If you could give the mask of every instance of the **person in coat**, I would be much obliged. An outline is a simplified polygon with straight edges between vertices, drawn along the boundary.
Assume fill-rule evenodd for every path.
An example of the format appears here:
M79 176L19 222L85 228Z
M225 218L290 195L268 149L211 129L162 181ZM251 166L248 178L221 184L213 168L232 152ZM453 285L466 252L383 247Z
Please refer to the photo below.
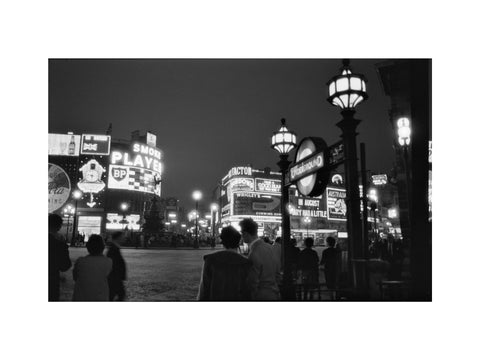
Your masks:
M58 233L62 226L63 220L58 214L49 214L48 221L48 231L49 229L48 239L48 301L59 301L60 285L60 272L66 272L71 266L71 259L70 261L68 246L63 238Z
M324 266L325 277L326 283L328 289L335 289L337 286L337 280L339 273L340 259L340 255L339 251L335 247L336 240L332 237L327 237L326 241L328 246L328 248L323 251L321 260L319 264Z
M273 301L280 300L280 293L278 285L281 277L280 268L273 252L273 247L262 240L258 238L258 225L252 218L247 218L240 221L241 232L243 240L249 247L249 253L248 258L252 263L248 281L251 293L251 299L257 301Z
M304 292L303 299L306 300L308 296L311 301L313 297L312 287L318 285L319 273L319 258L317 252L313 249L314 239L309 237L304 240L305 245L305 249L300 252L298 258L298 269L301 274L300 276Z
M124 301L126 293L125 291L124 282L126 279L126 265L123 257L121 253L119 243L123 242L122 241L124 236L122 232L116 232L112 234L112 240L108 244L108 250L106 256L112 260L112 270L108 276L109 294L109 300L113 302L116 298L119 301Z
M220 251L210 254L204 256L204 262L197 300L202 301L241 301L250 300L250 294L247 282L247 278L251 266L251 262L243 256L238 253L238 248L241 236L240 233L231 226L228 226L222 229L220 237L225 250Z
M112 260L103 255L105 244L102 237L96 234L91 235L86 245L89 255L78 258L74 266L73 273L75 284L73 295L73 301L109 301L109 295L108 277L112 269Z

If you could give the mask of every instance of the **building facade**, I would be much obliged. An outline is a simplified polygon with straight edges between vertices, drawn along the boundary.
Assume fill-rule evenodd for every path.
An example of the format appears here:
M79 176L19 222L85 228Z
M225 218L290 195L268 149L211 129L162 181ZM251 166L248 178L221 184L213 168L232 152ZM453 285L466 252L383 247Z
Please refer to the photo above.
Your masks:
M65 230L68 240L75 234L85 235L85 241L92 234L103 234L114 231L125 230L133 233L140 231L147 204L154 197L160 199L161 190L163 155L160 149L156 147L156 135L148 132L144 135L140 135L139 131L134 131L130 140L112 139L110 135L90 134L49 134L49 213L56 213L64 216L67 228ZM66 211L67 207L75 209L74 213ZM81 195L77 200L73 195L77 193Z

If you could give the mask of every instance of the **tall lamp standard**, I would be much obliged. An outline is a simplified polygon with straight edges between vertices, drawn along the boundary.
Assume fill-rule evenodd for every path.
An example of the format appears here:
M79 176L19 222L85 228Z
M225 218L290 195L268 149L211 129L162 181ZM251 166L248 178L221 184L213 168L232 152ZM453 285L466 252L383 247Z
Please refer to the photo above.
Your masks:
M122 223L123 224L122 229L125 229L126 227L127 222L126 217L126 212L128 208L128 204L124 202L122 204L121 202L120 208L122 212L123 216Z
M70 225L70 218L73 216L75 216L75 209L71 205L67 205L63 210L64 216L67 217L67 221L66 238L66 242L68 242L68 238Z
M403 117L397 120L397 130L398 140L399 144L403 150L404 163L406 178L406 184L408 203L409 217L411 213L411 182L410 173L409 150L411 131L410 125L410 121L407 117Z
M295 290L293 285L290 250L291 245L290 240L290 217L287 207L289 203L289 185L287 185L286 177L288 168L291 162L288 159L288 153L296 147L296 134L293 132L288 130L285 123L285 119L281 119L281 128L272 135L271 144L272 148L279 152L280 156L280 161L276 164L279 166L282 176L281 189L281 207L282 229L282 236L281 253L283 269L283 296L284 300L295 300Z
M358 171L356 137L356 129L360 122L360 120L354 118L355 108L360 103L368 98L366 91L366 80L363 75L353 74L349 66L349 60L344 60L340 75L334 77L327 83L329 95L327 99L332 105L340 107L343 119L336 124L341 130L344 148L345 150L345 170L347 197L348 255L349 269L349 274L354 287L358 290L364 288L363 283L364 273L353 269L352 265L352 261L366 257L364 244L362 244L362 224L360 218L360 205Z
M77 220L78 214L77 216L78 201L83 195L83 193L79 190L78 189L73 191L72 195L75 200L75 205L74 210L75 208L74 214L72 236L72 243L76 243L77 224Z
M210 207L211 211L211 218L212 234L213 238L215 238L216 226L216 214L218 210L218 206L216 203L212 203Z
M198 233L198 203L201 198L202 198L202 194L200 191L196 190L195 190L192 195L192 196L195 201L195 214L196 212L195 221L195 235L194 248L197 249L199 248Z
M311 218L307 216L308 217L303 218L304 223L306 224L307 232L307 237L309 237L309 225L311 222Z
M374 224L373 227L373 231L374 239L378 241L377 221L378 201L378 197L377 192L375 188L371 188L369 191L368 195L367 195L370 201L370 208L373 214L373 220Z

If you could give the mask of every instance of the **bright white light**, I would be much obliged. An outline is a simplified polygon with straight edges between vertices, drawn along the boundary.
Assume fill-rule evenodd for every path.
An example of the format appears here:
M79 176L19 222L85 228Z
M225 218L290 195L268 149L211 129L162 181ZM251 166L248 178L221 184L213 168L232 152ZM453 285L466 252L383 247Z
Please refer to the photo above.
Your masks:
M192 196L195 201L199 201L202 197L202 193L200 191L196 190L195 190L192 195Z
M204 216L206 217L204 218L211 219L211 215L209 214L208 214Z
M377 190L373 188L372 187L369 191L368 196L371 201L377 202L378 200Z
M181 224L181 227L185 228L186 226L186 224Z
M123 210L123 211L127 210L128 206L128 204L126 203L122 203L120 206L121 210Z
M409 145L410 143L411 130L410 125L410 121L408 118L404 117L397 120L397 126L398 130L397 131L399 144L402 146Z
M171 220L171 223L176 224L177 222L177 220Z
M398 216L397 211L395 208L391 208L393 209L389 209L388 212L388 217L391 218L396 218Z
M78 200L79 199L82 197L83 193L79 190L75 190L72 195L73 195L73 198Z
M170 224L170 222L166 222L165 225L169 226Z
M218 211L218 205L214 203L212 204L211 205L211 210L214 211Z
M178 216L174 213L169 213L168 216L170 218L175 218Z

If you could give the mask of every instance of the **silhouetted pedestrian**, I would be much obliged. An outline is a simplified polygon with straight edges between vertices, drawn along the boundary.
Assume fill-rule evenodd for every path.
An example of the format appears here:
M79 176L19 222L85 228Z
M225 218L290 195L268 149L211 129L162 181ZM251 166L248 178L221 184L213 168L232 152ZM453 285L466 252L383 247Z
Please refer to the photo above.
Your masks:
M278 265L277 265L281 270L282 268L281 249L281 241L282 241L281 237L277 237L274 244L273 244L272 248L274 256L275 259Z
M71 266L71 262L69 255L68 246L62 236L58 233L62 226L63 220L58 214L49 214L48 221L48 284L49 301L59 301L60 283L60 273L68 270Z
M86 245L89 255L77 259L73 271L73 276L75 283L73 297L73 301L109 301L109 295L108 276L112 269L112 260L104 256L103 253L105 245L101 235L91 235Z
M326 241L328 246L328 248L323 251L321 260L319 264L324 266L325 277L326 283L328 289L335 289L337 286L337 281L339 273L340 261L340 256L339 251L335 247L336 240L332 237L327 237Z
M116 232L112 234L112 241L108 245L108 250L106 256L112 260L112 270L108 276L109 294L109 300L113 302L116 298L119 301L124 301L126 293L125 291L124 282L126 279L126 265L123 257L120 250L119 243L121 243L123 239L123 232Z
M199 287L198 300L203 301L241 301L250 299L250 292L248 287L247 278L251 266L251 262L237 252L241 236L240 233L231 226L228 226L222 229L220 237L225 250L204 256L204 265L202 271L201 282Z
M313 238L309 237L304 240L306 248L299 253L298 260L298 268L301 274L300 277L303 288L303 299L307 300L307 294L310 300L314 297L313 296L312 288L318 285L319 271L318 273L319 263L319 258L317 252L312 248L314 242Z
M241 220L240 224L243 241L249 245L249 253L248 258L252 263L248 281L251 291L251 299L257 301L268 300L266 301L280 300L280 294L278 286L280 279L280 269L273 253L273 247L258 238L258 225L251 217Z

